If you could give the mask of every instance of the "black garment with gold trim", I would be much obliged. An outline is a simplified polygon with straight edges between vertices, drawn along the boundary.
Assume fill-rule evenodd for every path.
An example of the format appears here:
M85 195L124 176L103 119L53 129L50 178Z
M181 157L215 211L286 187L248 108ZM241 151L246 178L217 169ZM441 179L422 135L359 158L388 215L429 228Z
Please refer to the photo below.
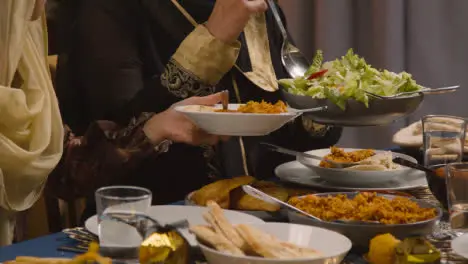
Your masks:
M231 70L238 84L240 98L236 98L230 74L220 74L227 65L220 65L218 75L213 77L214 66L202 68L196 74L188 69L177 59L176 52L183 41L194 30L193 26L170 1L142 1L149 17L152 46L148 48L148 36L143 32L140 1L124 0L79 0L80 8L76 9L76 20L72 28L71 46L63 50L58 70L59 79L57 92L62 108L62 113L66 123L84 127L93 120L102 119L121 121L122 117L134 116L141 112L157 112L186 96L203 95L213 91L230 90L231 102L255 100L263 100L274 102L281 99L281 92L268 92L255 86L246 76L235 69ZM228 142L218 145L216 155L207 155L206 149L175 143L168 152L146 161L134 174L128 184L145 186L153 191L154 203L166 203L182 199L188 192L196 189L207 182L210 169L205 156L215 157L216 170L225 178L244 174L240 144L238 138L233 138ZM243 139L249 172L259 178L271 177L276 166L291 159L282 155L265 151L257 146L260 141L266 141L301 151L327 147L336 143L341 135L341 128L320 128L319 133L306 131L301 118L266 137L251 137ZM281 64L280 53L282 38L271 13L267 12L265 17L273 67L277 78L283 78L287 76ZM252 65L245 37L243 33L239 39L239 46L224 47L212 39L208 39L225 52L227 60L234 59L243 72L252 72ZM179 0L180 4L199 22L207 21L214 2L209 0ZM149 57L154 59L153 63L147 63Z

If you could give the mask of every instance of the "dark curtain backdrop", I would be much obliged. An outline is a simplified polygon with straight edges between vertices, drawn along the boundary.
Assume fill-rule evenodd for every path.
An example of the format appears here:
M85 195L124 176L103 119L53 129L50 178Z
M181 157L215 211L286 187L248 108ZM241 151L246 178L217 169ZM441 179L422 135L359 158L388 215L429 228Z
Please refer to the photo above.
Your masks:
M297 45L308 57L312 57L316 49L323 49L326 59L333 59L344 54L348 48L352 47L370 63L379 68L386 68L393 71L409 71L421 85L432 87L459 84L463 87L457 94L428 96L420 109L408 118L388 126L367 128L346 128L340 146L381 148L393 146L391 141L393 133L403 126L427 114L447 114L468 117L468 31L468 0L462 0L279 0L287 16L289 29Z

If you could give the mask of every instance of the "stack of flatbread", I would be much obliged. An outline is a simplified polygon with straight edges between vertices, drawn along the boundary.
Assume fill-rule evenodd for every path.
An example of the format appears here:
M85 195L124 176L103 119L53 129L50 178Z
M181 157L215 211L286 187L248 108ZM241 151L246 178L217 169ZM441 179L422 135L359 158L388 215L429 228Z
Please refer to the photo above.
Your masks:
M279 259L304 258L315 257L321 255L316 250L307 248L300 247L291 243L280 241L275 237L249 225L243 224L234 226L226 219L221 208L213 201L206 203L210 210L204 214L204 218L210 226L199 225L190 227L190 231L203 243L208 245L221 252L231 254L237 256L256 256L268 258Z
M393 157L392 152L388 151L385 152L379 153L372 156L359 162L359 165L352 166L348 168L345 169L347 170L351 170L372 171L381 171L396 170L402 167L398 165L393 162Z
M404 147L419 148L423 146L422 122L418 121L398 131L393 137L393 143L399 146ZM430 154L435 156L439 155L441 159L450 159L458 155L459 151L457 148L460 142L456 139L442 139L433 138L431 144ZM449 119L441 117L439 121L446 123L444 124L429 124L429 128L432 130L451 131L456 131L459 125L455 123ZM464 144L464 152L468 154L468 137L466 136Z

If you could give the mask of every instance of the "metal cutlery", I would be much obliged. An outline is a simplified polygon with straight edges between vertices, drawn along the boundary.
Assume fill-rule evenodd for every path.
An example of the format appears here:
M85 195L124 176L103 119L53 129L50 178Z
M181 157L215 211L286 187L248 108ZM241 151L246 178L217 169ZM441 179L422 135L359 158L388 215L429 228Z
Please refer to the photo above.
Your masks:
M269 150L289 155L293 156L298 157L308 158L321 161L323 160L329 163L334 167L332 168L345 168L357 165L360 163L356 162L347 163L343 162L338 162L322 157L306 153L288 149L283 147L278 146L273 144L263 142L259 144L261 144L267 147Z
M289 75L293 78L304 76L310 65L309 61L305 57L296 46L292 45L290 41L285 27L283 23L278 9L276 5L274 0L268 0L268 4L273 14L277 24L283 37L283 42L281 50L281 55L282 63Z
M409 95L421 93L424 94L439 94L455 92L460 86L459 85L455 85L455 86L442 87L438 88L432 88L434 89L428 88L424 88L418 91L410 92L401 92L394 95L388 96L383 96L379 95L366 91L364 92L367 94L373 97L380 99L390 99L404 96Z

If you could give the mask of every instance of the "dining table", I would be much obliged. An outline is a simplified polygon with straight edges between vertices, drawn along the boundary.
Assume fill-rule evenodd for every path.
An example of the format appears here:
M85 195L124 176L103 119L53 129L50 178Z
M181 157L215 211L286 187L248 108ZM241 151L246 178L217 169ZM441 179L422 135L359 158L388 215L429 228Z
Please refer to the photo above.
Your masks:
M76 250L77 241L71 238L65 232L60 232L4 247L0 247L0 263L14 259L18 256L53 257L58 258L71 258L79 254ZM433 234L428 237L429 241L435 245L441 252L441 264L468 264L468 261L452 252L450 245L451 238L442 234L447 233L449 226L446 217L441 220ZM439 205L439 203L435 198L427 187L423 187L416 189L404 191L417 198ZM341 264L364 264L368 263L365 259L362 253L357 253L352 250ZM185 201L178 201L170 205L184 205ZM393 152L408 153L405 151L392 149ZM416 153L412 153L414 158Z

